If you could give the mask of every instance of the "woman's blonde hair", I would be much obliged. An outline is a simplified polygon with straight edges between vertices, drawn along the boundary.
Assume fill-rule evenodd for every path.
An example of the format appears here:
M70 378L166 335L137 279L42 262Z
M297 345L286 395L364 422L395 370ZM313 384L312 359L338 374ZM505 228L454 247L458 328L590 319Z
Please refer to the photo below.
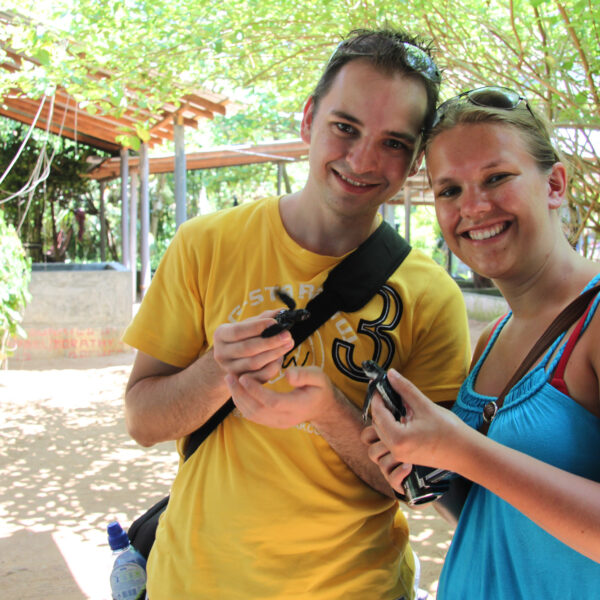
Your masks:
M525 102L521 102L513 109L506 109L476 105L464 97L445 106L444 111L436 125L428 131L425 143L425 149L426 155L433 139L441 133L462 124L497 123L508 125L516 129L521 135L526 144L528 150L542 172L549 171L556 162L564 162L563 158L551 141L550 126L546 119L530 108Z

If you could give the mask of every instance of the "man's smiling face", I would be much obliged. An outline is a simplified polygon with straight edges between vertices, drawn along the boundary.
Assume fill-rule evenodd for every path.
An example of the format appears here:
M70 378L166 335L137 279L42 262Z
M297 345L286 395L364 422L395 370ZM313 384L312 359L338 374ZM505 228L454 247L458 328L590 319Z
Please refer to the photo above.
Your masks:
M315 201L328 210L345 217L374 214L379 206L397 193L408 176L417 170L419 162L416 158L427 101L425 86L418 80L400 73L388 74L377 69L367 61L358 59L346 64L339 72L327 94L322 97L316 111L311 99L306 105L302 125L302 137L310 146L309 160L310 170L307 187Z

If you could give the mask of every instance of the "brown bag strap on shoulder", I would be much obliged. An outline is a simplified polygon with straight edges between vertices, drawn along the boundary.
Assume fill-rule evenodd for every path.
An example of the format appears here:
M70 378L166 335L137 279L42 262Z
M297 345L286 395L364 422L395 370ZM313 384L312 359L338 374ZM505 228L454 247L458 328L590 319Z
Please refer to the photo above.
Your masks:
M559 314L534 345L513 375L497 399L485 405L483 412L483 422L479 430L483 435L487 434L489 427L497 412L503 405L505 397L512 388L528 371L540 356L556 339L562 333L580 318L592 300L600 291L600 285L596 285L581 294L564 309Z
M503 404L505 397L512 388L527 372L545 350L584 313L591 301L600 291L600 284L581 294L560 313L538 340L513 375L498 398L485 406L483 412L484 420L479 430L482 434L487 435L491 422ZM450 480L449 491L437 501L438 512L451 523L456 526L466 500L472 485L471 481L461 476L458 476Z

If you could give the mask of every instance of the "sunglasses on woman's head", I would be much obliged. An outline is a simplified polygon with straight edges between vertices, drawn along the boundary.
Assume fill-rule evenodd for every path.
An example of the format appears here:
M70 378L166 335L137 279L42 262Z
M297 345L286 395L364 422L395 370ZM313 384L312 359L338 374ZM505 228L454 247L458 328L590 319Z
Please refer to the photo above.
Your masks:
M444 118L448 108L460 101L465 100L477 106L506 110L513 110L517 108L521 102L525 102L526 107L535 121L535 117L527 100L517 92L508 88L496 86L487 86L463 92L441 104L437 110L431 128L436 127Z

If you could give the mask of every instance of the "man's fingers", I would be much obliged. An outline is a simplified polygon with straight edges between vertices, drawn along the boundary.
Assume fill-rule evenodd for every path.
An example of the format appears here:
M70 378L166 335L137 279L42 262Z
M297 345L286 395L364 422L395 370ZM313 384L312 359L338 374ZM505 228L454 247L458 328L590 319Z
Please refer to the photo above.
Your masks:
M290 368L286 370L286 377L291 386L296 388L309 387L323 387L328 384L328 379L322 370L317 367L304 367L300 368Z
M361 440L367 445L371 445L379 440L376 430L371 426L366 426L361 433Z
M289 344L284 344L253 355L236 358L232 358L223 361L226 370L234 373L238 375L245 373L250 373L257 374L261 372L268 373L267 380L275 376L279 369L282 358L289 349Z
M259 371L271 363L279 363L283 356L293 348L294 342L288 331L269 338L253 337L230 343L225 343L215 336L214 357L218 364L226 371L238 374Z
M217 332L214 334L224 343L235 343L246 339L260 336L263 330L276 323L274 316L280 311L267 311L258 317L248 319L235 323L226 323L218 327Z

